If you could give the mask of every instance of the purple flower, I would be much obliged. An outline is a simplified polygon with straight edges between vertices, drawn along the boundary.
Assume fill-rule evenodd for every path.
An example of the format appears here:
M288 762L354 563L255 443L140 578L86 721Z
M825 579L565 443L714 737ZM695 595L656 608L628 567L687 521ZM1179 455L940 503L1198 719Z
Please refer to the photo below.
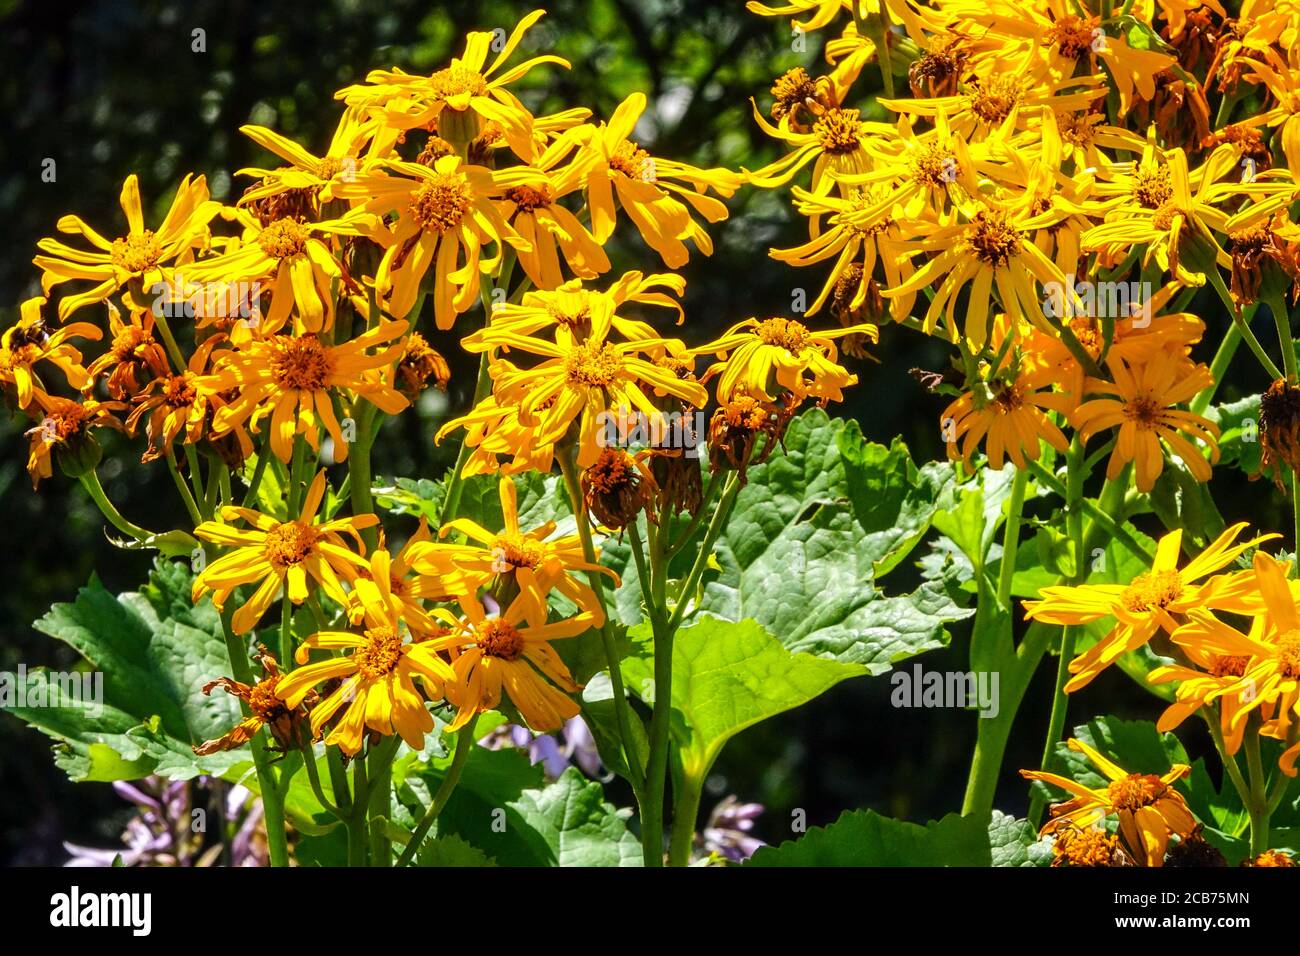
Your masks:
M716 854L734 863L738 863L748 859L758 849L767 844L750 835L755 819L766 810L760 803L741 804L734 795L729 795L716 805L702 834L705 851Z
M569 766L576 765L586 776L603 781L611 780L612 774L602 765L593 735L581 717L574 717L567 721L556 735L536 734L521 725L507 724L497 728L481 740L480 744L490 749L527 748L531 764L542 763L548 779L558 779Z

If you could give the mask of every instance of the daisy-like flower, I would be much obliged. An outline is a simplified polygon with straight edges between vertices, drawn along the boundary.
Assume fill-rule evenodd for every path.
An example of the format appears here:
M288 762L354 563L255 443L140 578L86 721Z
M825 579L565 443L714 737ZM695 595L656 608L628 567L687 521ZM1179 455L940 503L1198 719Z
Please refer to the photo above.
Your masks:
M247 210L239 210L235 216L245 228L244 240L222 254L196 263L185 270L188 279L201 283L243 283L265 287L271 296L270 306L260 320L259 328L268 334L280 331L293 311L297 331L320 332L333 326L333 306L332 283L342 277L342 271L326 240L315 234L323 227L290 217L282 217L265 225Z
M85 371L94 379L106 373L106 387L111 399L126 400L132 398L154 378L168 374L170 366L163 345L154 336L155 321L152 312L140 310L130 312L129 320L123 321L120 310L109 302L109 331L112 337L110 348L90 364Z
M1164 445L1181 460L1195 479L1204 483L1211 477L1211 461L1218 461L1218 427L1203 416L1174 407L1188 401L1213 381L1208 366L1191 364L1183 355L1164 351L1133 367L1120 357L1107 357L1107 365L1114 382L1090 379L1086 390L1107 396L1086 401L1076 409L1075 424L1084 443L1096 433L1118 426L1116 442L1107 466L1107 478L1117 478L1129 461L1134 462L1137 489L1150 492L1164 467ZM1191 441L1199 440L1211 449L1210 462Z
M105 426L120 431L123 425L114 415L127 407L123 403L115 401L102 402L90 399L80 401L49 395L37 389L33 394L33 402L28 411L42 416L38 424L25 433L29 440L28 472L35 489L41 480L52 476L52 453L57 451L62 469L70 475L78 476L98 464L100 451L91 431Z
M844 304L849 312L856 313L863 307L878 262L882 267L885 282L891 286L900 285L913 271L910 259L902 255L903 246L897 224L887 211L869 219L865 212L874 205L875 195L865 187L846 187L846 196L818 195L794 186L792 193L799 213L810 218L811 241L790 249L769 249L770 257L797 267L804 267L835 258L823 289L804 315L814 315L835 291L840 280L856 266L857 283L852 295ZM910 314L915 295L895 298L891 304L892 315L900 320ZM822 216L827 217L828 228L822 229Z
M93 377L82 365L82 353L68 341L73 338L83 338L95 341L102 337L101 329L90 323L75 323L50 331L41 313L47 300L41 296L25 300L21 305L19 321L0 336L0 385L14 387L19 407L25 409L33 403L37 391L44 390L34 366L45 361L61 370L71 387L80 391L88 390Z
M136 403L126 422L129 433L134 434L141 420L147 416L146 431L150 444L140 459L144 464L170 453L177 437L183 435L184 444L196 444L203 436L209 412L226 403L220 396L202 387L200 381L213 349L224 336L212 335L196 349L185 370L176 375L166 372L148 383L136 397ZM241 427L235 432L245 456L252 454L252 444Z
M205 178L186 176L181 182L167 215L156 231L145 228L137 178L133 173L125 181L119 201L128 221L129 232L110 241L74 215L63 216L56 225L60 232L80 235L96 248L92 251L77 249L51 237L40 240L37 245L46 255L34 257L33 263L43 270L42 287L46 295L56 286L71 280L88 280L96 283L91 289L61 298L58 313L62 321L80 308L103 301L133 280L143 292L162 280L162 266L173 261L185 262L208 241L208 223L217 214L220 204L210 200ZM144 308L148 303L132 301L130 308Z
M388 737L396 732L410 748L422 751L425 737L434 727L433 718L417 685L418 680L431 700L439 700L455 675L432 641L411 641L399 604L389 588L388 552L377 549L370 562L371 577L355 579L354 586L362 610L361 635L346 631L323 631L307 637L294 654L299 667L279 680L275 693L289 707L298 707L313 687L325 681L342 679L337 689L314 706L310 713L313 736L319 737L326 724L343 708L343 715L323 741L354 757L361 750L366 728ZM312 648L345 652L341 655L308 664Z
M701 253L711 256L713 245L707 231L691 216L692 210L712 224L728 217L725 203L705 194L710 189L725 198L732 196L742 183L741 175L722 168L704 169L649 154L630 137L646 105L645 95L635 92L623 101L606 124L575 129L580 148L574 163L584 171L593 236L602 246L614 231L619 207L633 221L644 241L658 253L669 268L678 269L689 260L689 252L683 240L690 239Z
M719 375L717 390L719 402L728 403L741 396L750 397L769 404L775 401L771 391L786 389L800 401L810 396L821 402L843 400L842 389L857 382L857 378L837 363L838 353L834 340L855 333L862 334L874 342L878 336L876 326L867 324L814 332L795 320L777 317L761 320L751 318L735 325L715 341L694 350L693 354L714 354L721 360L704 371L702 383ZM701 408L703 402L691 402Z
M386 249L375 276L376 290L386 298L385 311L398 319L406 317L416 302L423 281L431 269L437 328L450 330L457 315L469 309L479 299L480 273L495 270L505 241L523 253L532 249L507 222L495 202L511 187L545 187L545 175L521 166L496 172L480 166L466 164L453 154L438 159L431 168L418 163L391 162L335 187L335 196L357 202L352 211L337 221L322 227L342 234L367 236ZM485 261L481 258L484 245L495 244L496 256ZM381 218L396 212L396 221L389 227Z
M270 169L251 167L239 170L236 175L255 176L261 182L244 192L239 201L241 206L257 203L289 191L300 191L309 196L318 215L322 205L333 198L332 189L337 181L348 179L356 174L367 146L373 143L369 155L384 155L391 150L396 137L393 131L382 134L379 122L360 107L349 107L344 113L324 154L316 156L297 143L278 133L259 125L244 125L239 130L262 147L290 164L287 168Z
M346 87L335 95L349 104L382 108L383 123L400 130L436 124L440 136L455 144L468 143L479 135L485 122L495 123L518 156L528 162L533 156L532 116L507 88L540 64L552 63L569 69L568 60L549 54L531 58L511 68L502 69L528 31L546 12L539 9L525 16L513 30L490 65L486 61L496 39L494 32L468 32L463 54L445 68L426 77L407 74L399 69L369 72L365 83Z
M1180 636L1179 643L1193 643L1205 652L1228 658L1244 658L1246 663L1233 689L1239 691L1238 704L1231 717L1231 729L1238 734L1249 716L1256 711L1272 718L1262 730L1288 744L1280 760L1280 766L1287 775L1296 775L1296 761L1300 756L1300 743L1296 743L1296 718L1300 716L1300 615L1296 583L1288 580L1289 562L1282 562L1262 552L1256 552L1253 561L1254 577L1262 604L1263 623L1246 634L1220 621L1206 610L1192 610L1193 625Z
M529 336L513 336L509 348L542 357L539 363L523 369L502 358L489 365L496 408L515 404L520 425L537 428L536 441L551 446L565 438L571 426L578 423L578 465L585 468L595 461L599 452L598 440L603 431L599 415L610 410L627 415L640 411L649 422L664 422L663 412L648 393L673 396L697 408L707 403L707 392L698 382L682 379L669 367L656 360L665 352L680 354L684 347L667 339L644 339L627 342L610 342L611 318L594 315L591 331L581 342L560 334L554 342Z
M435 443L440 443L448 434L461 429L467 431L463 442L472 449L461 471L462 477L495 473L513 474L525 471L549 472L554 464L555 441L545 442L538 439L543 425L533 417L531 425L520 422L521 407L510 402L500 402L491 394L467 413L444 424L435 435ZM539 410L543 411L555 403L552 399Z
M1073 738L1068 741L1069 748L1085 755L1109 781L1104 789L1093 790L1065 777L1040 771L1021 770L1021 775L1030 780L1040 780L1073 795L1071 800L1051 807L1052 818L1042 828L1041 834L1051 835L1066 827L1086 828L1113 815L1119 823L1118 835L1124 848L1133 859L1149 867L1161 867L1172 836L1186 837L1197 825L1181 794L1172 785L1190 773L1189 765L1175 764L1165 775L1130 773L1122 769L1082 741Z
M1024 468L1026 459L1037 460L1041 455L1041 440L1062 452L1068 451L1069 441L1061 430L1047 415L1050 410L1067 417L1074 403L1069 395L1052 391L1057 378L1051 370L1013 372L1008 369L957 398L943 412L941 418L948 456L952 460L962 459L969 465L973 454L983 441L991 468L1001 470L1007 457L1019 468Z
M215 414L213 433L216 438L246 424L257 433L265 417L270 416L270 448L283 462L291 459L295 435L304 435L313 449L318 448L318 421L333 438L335 460L346 460L348 447L333 408L331 389L343 389L371 402L387 414L396 414L408 406L408 399L373 372L390 369L402 356L404 347L400 339L408 327L405 321L384 322L341 345L328 346L312 333L295 336L276 334L252 341L245 347L226 356L216 372L199 378L197 385L209 393L222 393L238 387L238 396Z
M390 553L381 530L378 550L388 556L381 560L389 574L389 592L408 628L421 639L442 630L425 610L424 601L448 601L459 582L420 574L411 567L411 558L416 549L432 540L432 535L425 518L421 516L417 530L397 553ZM364 618L364 605L357 591L349 592L348 616L354 626ZM357 577L372 578L376 564L372 558L370 568L360 570Z
M564 620L536 626L526 625L529 601L522 593L498 616L489 616L477 597L467 595L458 599L463 613L459 617L442 608L433 612L449 626L450 634L430 640L423 645L452 653L456 682L445 685L447 699L459 709L450 729L457 730L480 713L499 707L503 690L529 726L537 732L555 731L581 710L569 695L581 689L549 641L580 635L593 626L592 616L585 612Z
M870 173L874 165L867 144L874 138L887 138L895 131L887 124L863 120L859 109L834 106L820 108L809 130L801 132L787 126L772 126L762 115L757 105L753 102L753 115L764 133L793 147L789 154L756 171L742 170L746 182L761 188L777 188L783 186L808 164L813 163L811 185L812 193L823 194L831 191L837 178Z
M223 736L193 747L195 754L201 756L234 749L249 741L265 726L281 751L300 746L299 728L307 718L307 712L300 707L291 709L274 693L282 676L276 658L262 645L256 658L261 666L264 677L251 686L227 677L221 677L206 684L202 690L206 697L218 688L239 699L248 709L249 715ZM316 696L313 692L303 702L308 708L316 704Z
M585 183L584 171L577 162L560 165L578 143L574 136L563 136L556 139L530 166L546 178L530 185L522 184L507 187L497 205L502 217L531 248L518 250L518 262L537 288L547 290L557 288L565 281L559 264L561 254L573 275L583 279L591 279L611 269L609 259L589 230L559 200L582 189Z
M455 519L440 528L439 537L443 539L455 530L469 539L466 544L424 541L408 546L408 565L417 573L451 585L451 590L472 594L495 581L513 581L524 618L535 628L546 623L548 593L554 588L585 612L597 627L603 623L603 612L592 588L574 575L580 571L584 580L590 571L608 575L617 587L618 577L612 570L586 560L580 539L576 534L552 539L557 526L553 520L525 532L519 526L517 490L511 477L500 478L499 494L504 524L503 530L497 534L466 518Z
M359 531L379 524L379 518L373 514L317 521L326 490L325 472L318 472L307 492L298 518L283 521L252 509L227 505L221 509L221 521L205 521L194 530L198 538L235 549L207 565L192 584L192 600L197 602L205 593L212 592L213 603L220 611L235 588L249 583L258 585L232 618L232 630L237 634L247 633L285 589L295 605L306 601L312 581L341 606L348 602L341 581L355 579L359 569L368 568L366 558L348 548L343 535L351 536L360 552L365 550ZM242 530L229 523L241 519L250 527Z
M1055 625L1081 625L1112 616L1117 623L1103 638L1068 664L1072 677L1065 686L1067 694L1081 689L1125 653L1145 645L1159 629L1172 635L1182 623L1180 618L1196 608L1214 607L1237 613L1257 613L1261 607L1250 572L1216 575L1245 551L1280 535L1266 534L1239 543L1237 539L1246 527L1244 522L1230 526L1185 567L1179 568L1182 529L1170 532L1159 541L1152 567L1128 584L1090 584L1042 588L1039 600L1024 602L1027 618Z
M1283 152L1293 177L1300 179L1300 53L1292 46L1287 52L1286 61L1276 49L1268 46L1262 50L1262 59L1248 58L1242 62L1248 72L1245 78L1264 85L1274 98L1276 104L1246 121L1251 125L1280 128L1280 140Z
M1157 722L1157 728L1161 733L1172 731L1190 716L1217 703L1219 708L1218 717L1228 754L1237 754L1244 737L1245 723L1236 719L1236 715L1253 693L1241 680L1250 661L1249 656L1217 654L1206 646L1207 626L1194 614L1192 620L1178 628L1172 635L1173 642L1181 647L1192 665L1170 664L1153 669L1148 676L1148 683L1159 684L1177 681L1176 700L1167 707ZM1263 617L1255 617L1255 628L1262 628Z

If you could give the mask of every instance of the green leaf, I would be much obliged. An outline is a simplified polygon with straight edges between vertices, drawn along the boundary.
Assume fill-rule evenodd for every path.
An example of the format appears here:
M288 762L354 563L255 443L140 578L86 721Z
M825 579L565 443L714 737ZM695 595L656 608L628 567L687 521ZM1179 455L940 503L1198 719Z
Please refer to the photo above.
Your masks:
M726 742L745 728L806 703L846 678L869 673L866 667L791 652L753 620L734 623L702 616L697 623L676 633L674 641L671 733L680 750L682 768L689 777L699 780L706 775ZM640 693L652 686L653 662L644 656L624 660L623 671L630 691Z
M509 805L531 831L528 840L541 865L566 866L641 866L642 852L639 840L625 827L632 810L616 808L604 800L603 789L599 783L588 780L575 767L569 767L556 782L541 790L529 790Z
M74 781L134 779L153 773L172 779L189 779L201 773L220 775L248 759L247 754L220 753L205 757L194 756L190 745L223 735L241 718L236 700L224 694L203 695L198 691L207 682L230 671L219 616L207 598L192 606L189 597L191 578L187 565L159 560L145 588L113 597L95 577L71 604L56 604L34 627L72 647L103 680L103 701L98 713L84 706L35 706L10 708L18 716L57 741L56 761Z
M1034 828L1027 820L1016 818L994 809L989 826L989 838L993 867L1037 867L1050 865L1052 857L1050 845L1045 841L1040 841Z
M844 812L836 822L824 828L813 828L800 838L777 846L760 848L745 865L759 867L858 866L893 867L955 866L988 867L992 860L989 831L980 819L952 814L923 826L882 816L869 809Z
M715 552L721 572L707 584L698 610L733 622L752 618L792 650L868 665L875 674L888 670L891 663L946 644L945 625L972 613L955 605L942 586L933 585L904 597L885 597L873 584L877 569L892 569L920 538L945 481L936 467L917 470L905 460L906 448L899 443L888 449L863 443L856 429L816 408L793 420L780 452L753 468ZM900 530L887 524L890 515L898 516ZM872 495L882 502L877 509L868 500Z
M424 867L495 867L497 863L480 849L471 845L458 836L450 835L445 837L426 841L421 847L416 857L417 865Z

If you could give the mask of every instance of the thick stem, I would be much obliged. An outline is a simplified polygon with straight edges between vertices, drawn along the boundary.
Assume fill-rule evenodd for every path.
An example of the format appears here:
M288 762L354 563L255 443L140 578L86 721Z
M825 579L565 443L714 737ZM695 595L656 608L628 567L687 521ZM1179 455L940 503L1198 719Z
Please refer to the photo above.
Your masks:
M408 866L418 851L420 845L457 786L464 766L475 744L474 733L475 721L472 721L458 732L455 751L449 768L427 811L413 832L410 840L395 865L401 867Z
M653 706L649 741L649 759L641 811L643 862L648 867L663 866L663 812L669 745L669 723L671 714L673 633L664 619L664 610L655 599L654 568L648 568L638 526L633 522L628 525L629 537L653 631L654 659Z
M1013 482L1004 529L1004 539L997 596L999 605L1010 612L1011 606L1011 594L1018 551L1023 508L1027 485L1028 473L1027 469L1017 468Z
M694 841L695 830L702 794L703 781L682 773L682 785L676 798L670 838L669 857L669 865L675 867L688 866Z

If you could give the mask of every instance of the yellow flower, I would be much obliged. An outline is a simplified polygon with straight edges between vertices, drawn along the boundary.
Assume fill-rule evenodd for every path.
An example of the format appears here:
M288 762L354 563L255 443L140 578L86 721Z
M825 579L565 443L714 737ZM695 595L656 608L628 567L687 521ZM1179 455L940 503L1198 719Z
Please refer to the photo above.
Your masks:
M250 740L265 726L282 752L300 747L299 726L308 716L300 708L290 709L276 696L275 691L281 676L277 660L262 647L257 658L263 669L264 677L251 686L227 677L219 678L208 683L202 689L205 696L219 687L242 702L249 712L249 716L243 719L222 737L210 740L192 748L196 755L203 756L234 749ZM314 692L304 701L309 705L315 705Z
M331 389L345 389L371 402L387 414L397 414L410 404L392 385L369 374L378 369L389 369L400 359L404 347L400 339L407 327L406 321L384 322L342 345L329 346L312 333L295 336L277 334L251 341L243 348L226 356L218 370L197 380L200 388L213 394L239 388L239 395L215 415L213 433L216 438L246 423L257 433L264 417L270 416L270 448L284 462L291 460L295 435L303 434L313 450L318 447L318 420L333 438L335 460L346 460L348 447L333 408ZM369 353L371 347L382 347L380 352Z
M868 324L815 332L796 321L778 317L761 320L751 318L733 326L718 339L693 351L697 354L715 353L721 360L706 370L700 381L706 382L715 375L720 376L717 388L719 403L729 403L743 395L769 404L775 400L770 392L774 387L786 389L800 400L812 396L820 402L843 400L842 388L856 383L857 377L837 364L838 353L833 340L856 332L876 341L877 328ZM698 408L703 402L691 402Z
M614 231L619 206L632 221L647 244L657 252L669 268L677 269L687 262L690 254L682 240L690 238L702 254L712 255L712 240L691 215L692 210L712 223L727 218L726 204L705 194L710 189L724 197L730 197L743 181L740 175L725 169L703 169L659 157L653 157L629 138L646 105L646 97L638 91L623 101L605 125L582 127L574 131L580 145L574 162L584 170L593 236L603 245Z
M550 472L554 463L555 441L543 442L539 437L544 425L533 416L527 426L520 421L521 407L508 401L503 403L490 395L467 413L444 424L435 435L435 442L440 443L449 434L462 428L466 430L465 443L472 451L461 471L462 477L493 473L500 470L507 475L527 471ZM544 410L555 403L553 398L538 408ZM500 460L509 458L509 462L503 465Z
M990 468L1001 470L1008 456L1018 468L1025 468L1025 459L1038 460L1041 454L1040 440L1063 452L1068 450L1069 442L1058 426L1047 416L1047 410L1067 416L1074 403L1069 395L1050 391L1056 380L1051 370L1028 372L1022 371L1018 374L1003 373L979 385L979 398L974 391L963 394L945 409L941 418L948 456L952 460L962 459L968 464L981 442L985 442Z
M537 626L525 626L528 600L520 594L501 615L489 617L481 602L474 596L460 597L461 617L439 608L435 613L450 626L451 634L426 642L430 648L451 651L456 681L446 685L446 698L459 709L450 729L459 729L479 713L499 707L503 689L528 725L538 732L554 731L580 711L579 705L564 692L573 693L581 689L549 641L581 634L594 625L590 615L585 612L564 620Z
M167 374L170 366L162 344L154 337L155 320L150 311L131 311L129 320L123 322L120 311L109 302L109 320L112 339L109 349L87 366L86 372L94 379L107 371L106 388L111 398L121 400L132 398L152 379Z
M335 186L335 196L357 202L350 214L322 227L341 234L366 236L386 248L374 279L377 291L387 299L385 311L398 319L405 318L415 305L423 281L431 269L437 328L451 329L457 315L469 309L479 299L480 273L495 270L504 241L526 254L532 247L507 224L494 200L500 199L511 186L544 187L544 174L522 167L495 172L485 167L465 164L456 156L450 155L439 158L431 169L421 164L395 161L368 172ZM482 261L482 248L489 243L497 247L496 257ZM382 220L389 212L398 214L390 227Z
M1292 45L1287 51L1287 61L1283 59L1277 50L1267 46L1261 52L1264 62L1253 58L1245 58L1242 65L1249 71L1248 75L1266 87L1275 100L1275 105L1251 117L1248 124L1280 128L1280 142L1288 167L1295 178L1300 179L1300 52Z
M222 254L196 263L185 270L186 278L201 283L267 283L271 298L270 308L257 325L265 334L280 331L296 304L295 330L317 332L332 328L334 315L332 284L342 278L342 271L326 241L315 234L322 226L287 217L279 218L265 225L249 212L241 210L235 215L245 228L245 240Z
M313 707L310 713L313 736L317 736L342 707L345 713L325 738L326 745L335 745L352 757L360 751L366 728L383 735L398 734L411 749L423 750L424 736L434 729L434 721L416 684L418 679L432 700L442 699L445 684L455 679L451 667L438 654L433 642L409 640L400 606L390 589L389 552L377 549L370 562L370 576L355 580L356 593L363 610L360 635L345 631L321 631L303 640L294 657L301 666L279 679L275 692L290 708L297 707L314 686L328 680L342 680L336 690ZM311 649L342 650L345 655L307 664Z
M20 320L0 336L0 385L12 385L16 391L19 408L26 409L34 400L36 392L44 389L34 367L39 362L47 362L61 370L71 387L83 391L90 387L93 377L81 364L83 355L68 340L72 338L85 338L94 341L102 337L101 329L90 323L74 323L50 332L41 313L47 300L42 297L26 299L20 306Z
M1108 463L1107 478L1118 478L1127 462L1134 461L1137 489L1149 493L1164 468L1163 443L1180 458L1196 481L1209 481L1212 465L1189 439L1199 440L1209 447L1212 461L1218 461L1218 427L1202 416L1174 407L1191 399L1213 381L1208 367L1191 364L1183 355L1162 351L1136 367L1119 357L1108 357L1107 365L1114 382L1090 379L1086 390L1108 396L1089 400L1078 407L1074 421L1084 443L1097 432L1118 426L1118 434Z
M1112 815L1118 819L1120 840L1131 857L1149 867L1162 866L1171 835L1188 836L1197 824L1181 794L1171 784L1191 773L1188 765L1176 764L1164 775L1128 773L1080 740L1069 739L1069 749L1085 754L1109 781L1105 789L1093 790L1067 778L1040 771L1020 771L1026 779L1042 781L1072 794L1074 799L1052 806L1052 817L1040 831L1049 836L1065 827L1085 828Z
M467 143L477 137L485 122L496 123L518 157L528 162L533 156L532 116L506 87L520 79L537 66L549 62L568 68L569 62L553 54L531 58L509 69L501 70L529 29L546 13L539 9L527 15L513 30L490 65L486 61L496 39L494 32L468 32L464 52L447 67L426 77L410 75L398 69L371 71L364 84L349 86L335 94L349 104L382 108L383 123L395 129L410 129L434 124L442 137L454 143Z
M1218 717L1228 754L1236 754L1244 737L1245 723L1237 720L1236 715L1253 694L1242 684L1241 679L1251 659L1245 655L1228 655L1216 653L1206 645L1207 627L1199 618L1200 612L1194 611L1190 622L1179 627L1172 635L1173 642L1181 647L1193 666L1178 664L1165 665L1154 669L1148 675L1149 684L1158 684L1179 681L1174 700L1158 719L1157 728L1161 733L1172 731L1188 717L1217 702L1220 707ZM1255 617L1253 629L1262 626L1263 617Z
M1043 588L1039 600L1024 603L1027 618L1057 625L1088 624L1106 617L1114 617L1117 623L1103 638L1068 664L1072 676L1065 686L1067 694L1081 689L1125 653L1145 645L1159 628L1172 635L1182 623L1178 618L1198 608L1214 607L1238 613L1251 613L1259 609L1259 599L1253 595L1255 581L1249 573L1208 576L1228 566L1246 550L1280 535L1266 534L1241 542L1235 541L1247 525L1243 522L1231 526L1182 569L1178 568L1182 538L1181 528L1160 539L1152 567L1128 584L1090 584Z
M200 378L206 368L211 352L223 336L213 335L196 349L185 370L176 375L167 372L151 381L135 398L136 403L126 422L128 431L134 435L141 419L148 414L146 429L150 444L141 458L141 462L149 462L171 452L175 439L184 432L184 444L195 444L202 438L209 411L226 403L221 397L201 387ZM252 453L252 444L241 427L236 433L245 457Z
M542 357L542 361L524 369L503 358L490 365L496 407L517 406L519 423L527 427L538 426L535 439L543 445L553 445L565 437L573 423L578 423L578 465L585 468L595 461L599 452L598 441L603 431L599 415L610 410L629 415L640 411L651 422L663 422L663 413L646 390L656 395L671 395L698 408L707 403L707 391L697 382L681 379L672 369L655 360L665 351L681 352L681 346L666 339L640 339L627 342L609 341L612 320L606 312L603 322L594 325L586 337L579 341L561 333L554 342L527 336L511 337L510 348Z
M144 291L163 279L161 265L174 261L187 261L195 249L206 245L209 223L221 205L210 200L205 178L186 176L181 182L167 216L156 231L145 228L137 178L133 173L125 181L120 198L120 205L128 220L129 230L126 235L109 241L76 216L68 215L58 219L59 232L82 235L96 251L79 250L52 238L41 239L37 246L49 255L35 257L32 262L43 270L42 287L46 295L57 285L72 280L88 280L97 283L92 289L62 298L57 314L62 321L81 307L103 301L134 279ZM132 301L128 306L143 309L147 303Z
M108 427L121 431L122 425L113 414L126 408L122 402L112 401L102 402L90 399L80 401L49 395L38 389L33 392L33 402L28 411L34 413L37 408L43 416L38 424L25 433L29 440L28 472L35 489L41 480L52 476L51 452L56 450L67 459L65 469L70 467L73 473L83 472L98 461L98 451L90 433L93 428Z
M469 595L494 582L512 582L521 602L521 613L532 626L539 627L546 622L548 593L554 588L590 616L593 628L601 625L605 617L593 589L574 573L600 572L609 576L617 587L619 579L615 572L586 560L580 539L576 534L552 539L557 523L551 520L524 533L519 526L517 490L510 477L502 477L498 485L505 529L497 534L466 518L455 519L440 528L439 538L458 531L469 540L464 544L423 541L408 546L408 563L414 571Z
M1263 624L1244 634L1205 611L1192 611L1194 626L1179 636L1179 643L1195 643L1202 651L1229 658L1244 658L1247 662L1233 690L1240 691L1239 704L1231 716L1231 729L1238 735L1250 714L1258 711L1271 719L1262 731L1283 740L1288 746L1279 765L1289 776L1296 773L1295 763L1300 751L1295 737L1300 728L1295 718L1300 715L1300 613L1297 609L1297 583L1288 580L1289 564L1257 551L1253 561L1254 577L1262 604Z
M309 581L315 581L331 598L343 606L348 600L339 578L352 580L367 561L347 547L342 534L351 535L360 550L364 548L359 531L379 524L377 515L367 514L318 522L317 517L325 495L325 472L318 472L307 493L298 517L284 521L248 508L229 506L221 508L221 521L205 521L194 530L198 538L235 549L207 565L192 584L192 600L197 601L206 593L213 592L213 604L220 610L234 589L242 585L257 583L256 589L233 615L232 628L237 635L251 630L286 587L291 601L300 605L309 595ZM251 527L242 530L228 523L240 518Z

